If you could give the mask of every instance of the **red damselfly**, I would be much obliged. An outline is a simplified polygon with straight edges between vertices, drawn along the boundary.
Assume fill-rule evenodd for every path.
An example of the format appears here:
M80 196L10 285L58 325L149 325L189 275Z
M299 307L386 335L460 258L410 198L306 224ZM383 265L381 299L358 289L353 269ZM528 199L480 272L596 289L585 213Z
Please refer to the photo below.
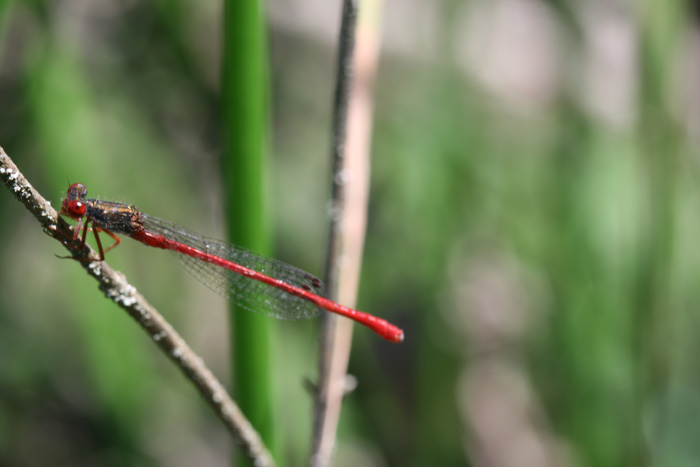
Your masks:
M346 307L323 297L323 284L319 279L304 271L280 261L260 256L250 251L232 244L199 235L170 222L144 214L136 206L87 198L87 189L83 184L77 183L70 186L61 208L61 214L78 221L74 239L78 239L82 229L81 246L85 244L90 223L96 239L100 260L104 260L104 254L118 245L121 241L114 233L126 235L146 245L171 251L186 269L205 285L246 309L284 319L310 318L321 313L321 309L347 317L371 329L385 339L397 343L403 340L404 335L402 330L388 322L375 316ZM98 232L104 232L114 239L114 244L103 250Z

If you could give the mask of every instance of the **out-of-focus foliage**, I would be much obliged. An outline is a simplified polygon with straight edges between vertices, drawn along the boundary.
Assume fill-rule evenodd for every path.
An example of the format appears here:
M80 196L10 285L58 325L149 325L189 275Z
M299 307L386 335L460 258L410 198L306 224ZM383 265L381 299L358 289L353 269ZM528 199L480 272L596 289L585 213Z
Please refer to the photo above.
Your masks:
M700 430L700 373L695 361L700 292L698 136L700 132L700 43L697 16L684 2L620 2L511 0L407 0L386 2L381 66L376 80L371 202L359 307L395 322L406 330L406 342L395 347L358 328L349 370L360 380L357 390L347 398L339 432L337 465L617 466L622 465L692 466L700 462L696 438ZM85 182L93 196L138 204L143 210L214 236L222 236L218 163L220 145L218 77L220 5L207 2L36 1L0 3L0 144L56 207L69 182ZM228 465L230 451L227 433L174 368L73 263L53 257L61 251L9 195L0 197L0 465ZM270 196L276 232L276 257L316 273L320 272L327 220L329 131L339 2L269 1L271 57L272 183ZM223 380L228 380L225 304L179 270L170 256L126 241L108 257L176 326ZM315 375L315 323L276 323L278 418L281 424L281 463L303 465L310 447L311 403L302 381Z

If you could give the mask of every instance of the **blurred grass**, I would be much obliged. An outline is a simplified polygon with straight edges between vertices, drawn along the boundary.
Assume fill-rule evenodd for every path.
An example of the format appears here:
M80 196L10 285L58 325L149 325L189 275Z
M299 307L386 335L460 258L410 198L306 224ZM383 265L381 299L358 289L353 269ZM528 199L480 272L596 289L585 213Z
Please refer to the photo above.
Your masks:
M699 375L696 363L700 273L698 207L697 91L693 90L692 60L698 60L697 21L681 2L639 4L639 17L624 10L612 30L634 42L627 83L603 103L613 108L621 93L632 97L616 119L596 109L587 80L596 73L595 47L620 47L601 11L584 13L589 4L538 4L538 13L556 24L553 40L559 45L548 87L504 92L488 73L500 50L494 41L479 60L473 57L480 31L464 17L485 19L477 1L405 5L420 21L387 11L386 49L378 79L370 217L359 307L404 326L407 342L395 347L358 331L350 366L360 385L347 400L339 431L338 465L472 465L498 451L527 460L518 441L535 438L554 458L550 465L696 465L700 457L695 438L700 429ZM69 181L85 183L93 196L138 204L145 211L220 238L223 214L218 155L222 141L244 145L239 132L221 133L218 90L219 12L210 6L173 2L117 4L105 1L77 10L72 2L1 3L0 68L0 144L56 207ZM228 437L192 390L123 315L108 304L76 265L52 257L60 252L7 195L0 199L0 465L228 465ZM318 275L321 266L327 209L327 154L335 40L273 2L270 6L272 152L270 193L277 257ZM178 270L170 256L125 241L109 258L169 318L224 380L229 375L223 302ZM271 370L280 430L279 463L301 465L308 453L311 403L300 382L314 373L314 323L279 322ZM509 398L495 385L487 392L506 413L495 416L473 385L490 381L483 368L510 367ZM524 63L513 56L496 77L520 78L541 58L535 49ZM619 62L609 62L602 81L613 86ZM321 17L334 25L339 15L323 10L303 18ZM519 401L528 407L524 417L510 409ZM483 427L500 428L495 443ZM499 8L531 3L500 1ZM425 33L431 17L440 26ZM246 78L240 69L222 75ZM436 8L434 16L421 14L422 8ZM523 418L536 427L522 432ZM532 19L520 13L517 27ZM239 60L252 58L241 47Z

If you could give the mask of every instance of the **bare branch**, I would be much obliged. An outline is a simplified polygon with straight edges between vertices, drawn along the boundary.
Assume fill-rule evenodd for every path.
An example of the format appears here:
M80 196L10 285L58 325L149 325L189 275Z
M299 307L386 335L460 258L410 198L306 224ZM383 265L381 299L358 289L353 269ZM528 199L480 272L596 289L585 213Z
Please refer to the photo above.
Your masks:
M257 433L221 384L198 356L177 333L167 321L127 281L123 274L113 270L105 261L78 261L89 274L98 281L100 290L130 315L152 338L158 346L180 369L193 384L223 422L251 463L256 466L274 466L274 461ZM0 178L5 185L14 195L38 220L46 232L61 242L75 258L81 259L90 258L97 259L97 254L88 246L80 250L78 242L72 240L73 233L68 225L49 204L31 185L21 173L6 153L0 147Z

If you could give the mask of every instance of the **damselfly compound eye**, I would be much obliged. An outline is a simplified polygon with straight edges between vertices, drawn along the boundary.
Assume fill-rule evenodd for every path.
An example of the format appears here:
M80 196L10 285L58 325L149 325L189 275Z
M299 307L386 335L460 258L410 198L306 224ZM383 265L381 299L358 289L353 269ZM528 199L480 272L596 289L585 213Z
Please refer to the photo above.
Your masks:
M70 217L79 218L84 216L86 212L86 205L79 201L68 201L65 204L65 208L66 214L70 216Z

